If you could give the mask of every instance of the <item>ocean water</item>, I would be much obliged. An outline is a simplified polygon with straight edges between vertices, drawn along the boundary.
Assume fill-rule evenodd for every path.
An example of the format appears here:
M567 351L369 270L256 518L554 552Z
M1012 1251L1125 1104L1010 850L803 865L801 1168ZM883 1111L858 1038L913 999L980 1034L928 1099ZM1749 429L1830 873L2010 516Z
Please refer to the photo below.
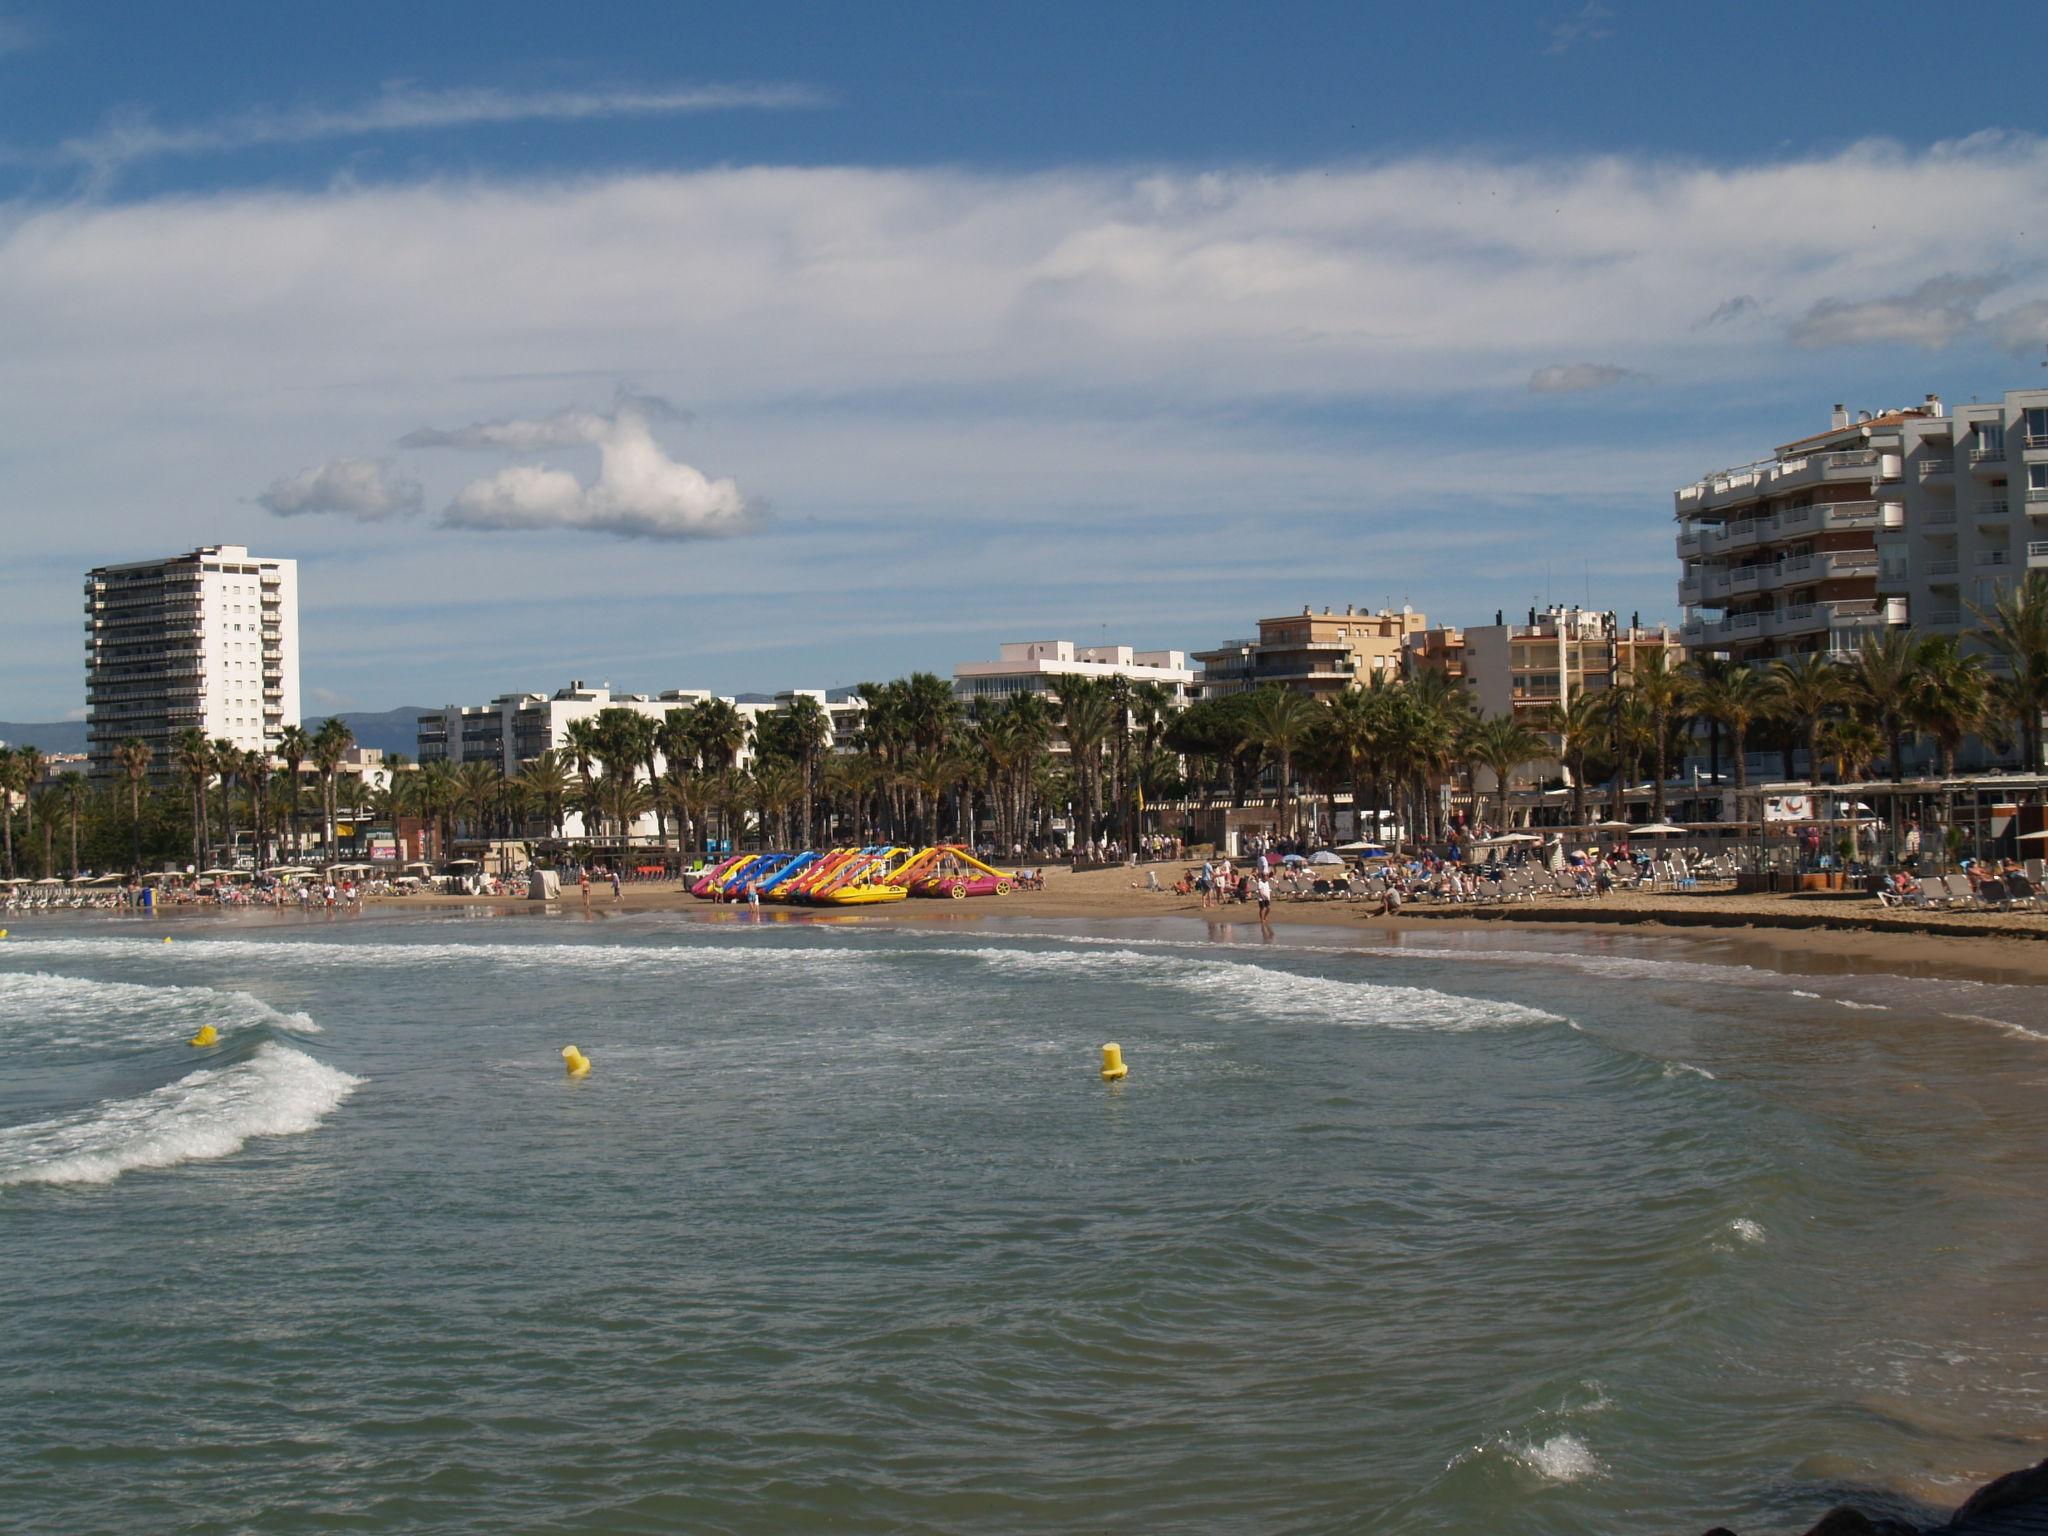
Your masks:
M1379 949L1327 930L1268 945L1244 927L765 922L712 913L604 920L365 918L278 925L70 920L28 923L0 946L0 1275L0 1527L11 1532L1240 1530L1488 1533L1791 1528L1845 1495L1927 1508L2040 1453L2048 1432L2048 1014L2039 989L1888 975L1783 973L1698 944L1598 935L1419 934ZM1103 1041L1122 1044L1130 1078L1099 1081ZM559 1051L576 1042L596 1067L568 1081Z

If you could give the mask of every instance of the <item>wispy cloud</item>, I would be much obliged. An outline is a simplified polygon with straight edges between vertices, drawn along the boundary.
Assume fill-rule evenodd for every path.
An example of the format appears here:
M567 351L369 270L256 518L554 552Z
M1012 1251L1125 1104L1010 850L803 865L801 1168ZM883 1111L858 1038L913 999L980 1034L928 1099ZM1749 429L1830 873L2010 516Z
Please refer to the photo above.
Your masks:
M418 511L423 493L418 482L399 472L389 461L358 458L337 458L273 482L256 500L264 508L279 517L324 514L345 516L361 522L375 522Z
M98 132L64 141L51 152L13 150L15 160L76 166L101 179L128 165L155 158L225 153L251 148L398 133L538 121L570 121L744 110L787 110L827 106L828 98L808 87L790 84L713 84L523 92L486 87L427 91L407 82L392 82L368 102L336 108L313 105L256 109L186 126L160 124L144 112L115 115Z
M1735 324L1755 319L1764 313L1767 306L1753 295L1740 293L1722 301L1696 324L1695 330Z
M2008 285L2008 279L1995 274L1970 276L1945 273L1928 278L1909 290L1861 300L1827 297L1815 302L1790 329L1789 336L1794 345L1808 348L1901 343L1931 350L1943 349L1980 326L1979 309L1985 299Z
M1587 0L1580 9L1552 27L1550 41L1544 52L1554 55L1563 54L1580 41L1601 41L1613 35L1614 12L1598 0Z
M1590 392L1612 387L1637 376L1633 370L1610 364L1579 363L1567 365L1552 365L1536 369L1528 381L1529 392L1541 394L1561 394Z
M28 23L20 18L0 13L0 57L27 51L36 46L38 39L35 29Z
M399 439L398 447L411 449L445 448L491 450L526 453L604 443L615 431L617 417L624 412L643 420L683 420L683 413L663 398L620 390L611 417L574 407L537 420L507 418L477 422L453 429L420 428Z

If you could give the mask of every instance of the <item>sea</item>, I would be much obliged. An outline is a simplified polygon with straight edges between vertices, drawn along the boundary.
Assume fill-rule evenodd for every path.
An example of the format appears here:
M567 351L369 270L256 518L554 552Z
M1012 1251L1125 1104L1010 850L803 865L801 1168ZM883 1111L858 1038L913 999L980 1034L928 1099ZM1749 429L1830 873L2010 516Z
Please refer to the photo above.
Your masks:
M726 910L601 918L412 914L263 922L30 917L0 943L0 1528L10 1532L1562 1532L1800 1529L1837 1499L1922 1514L2043 1453L2048 1436L2048 1014L2038 987L1768 959L1712 943L1601 933L1411 931L1375 944L1347 931L1153 922L798 920ZM1129 1077L1101 1079L1103 1043L1120 1043Z

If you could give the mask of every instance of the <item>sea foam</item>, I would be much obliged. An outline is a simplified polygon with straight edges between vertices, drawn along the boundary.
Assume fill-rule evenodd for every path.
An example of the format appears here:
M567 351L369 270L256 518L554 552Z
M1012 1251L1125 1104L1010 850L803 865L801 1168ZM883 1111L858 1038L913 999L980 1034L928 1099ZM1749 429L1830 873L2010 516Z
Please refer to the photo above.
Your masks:
M305 1013L282 1011L246 992L208 987L113 982L39 972L0 973L0 1039L19 1040L28 1036L41 1046L156 1045L190 1034L200 1024L210 1023L223 1032L262 1025L298 1034L320 1034L321 1026Z
M231 1156L254 1137L302 1134L316 1128L362 1081L295 1049L265 1041L245 1059L224 1067L200 1069L138 1098L108 1101L53 1119L0 1130L0 1186L23 1184L106 1184L127 1172Z

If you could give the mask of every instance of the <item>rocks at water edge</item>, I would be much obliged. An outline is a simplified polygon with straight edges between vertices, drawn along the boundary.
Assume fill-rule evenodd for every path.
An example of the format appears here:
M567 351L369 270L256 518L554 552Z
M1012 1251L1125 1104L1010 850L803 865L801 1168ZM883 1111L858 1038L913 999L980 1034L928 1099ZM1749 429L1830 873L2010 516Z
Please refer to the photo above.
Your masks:
M2048 1532L2048 1459L2034 1466L2004 1475L1981 1487L1965 1501L1947 1523L1923 1529L1889 1516L1872 1516L1845 1504L1829 1511L1803 1536L2009 1536L2021 1536L2034 1531ZM1738 1536L1726 1527L1715 1527L1703 1536Z

